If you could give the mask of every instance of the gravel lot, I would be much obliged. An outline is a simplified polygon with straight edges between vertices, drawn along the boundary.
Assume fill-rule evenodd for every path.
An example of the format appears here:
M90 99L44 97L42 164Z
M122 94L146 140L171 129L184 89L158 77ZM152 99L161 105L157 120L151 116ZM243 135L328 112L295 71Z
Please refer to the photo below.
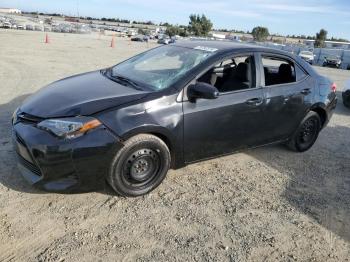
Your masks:
M171 171L161 186L150 194L140 198L123 198L115 196L107 185L97 192L70 195L47 193L35 190L23 180L16 168L15 155L10 142L10 122L11 114L24 98L50 82L69 75L106 67L148 48L146 43L131 43L124 39L116 38L116 49L109 48L111 38L106 36L88 35L50 34L51 44L44 44L44 32L11 31L1 30L0 35L0 253L0 261L185 261L350 261L350 110L343 107L341 100L328 127L323 131L314 147L308 152L301 154L290 152L282 146L265 147L191 165L176 171ZM350 77L350 71L318 68L321 73L330 77L337 82L339 90L343 89L344 81Z

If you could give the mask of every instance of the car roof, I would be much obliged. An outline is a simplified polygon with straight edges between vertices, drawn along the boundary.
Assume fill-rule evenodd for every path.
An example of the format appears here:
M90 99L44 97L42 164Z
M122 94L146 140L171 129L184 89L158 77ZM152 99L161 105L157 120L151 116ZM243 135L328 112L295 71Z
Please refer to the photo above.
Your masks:
M298 64L302 66L310 75L317 75L316 71L306 62L297 56L291 53L284 51L267 47L257 45L221 40L223 41L213 40L182 40L170 45L173 45L188 48L203 48L203 50L207 48L214 48L217 55L222 54L226 55L228 53L241 52L239 51L246 52L244 51L251 52L264 52L279 55L286 56L298 62Z
M177 41L174 45L189 48L194 48L198 47L209 48L217 49L217 51L222 52L229 52L243 50L241 51L248 50L253 51L268 52L272 52L278 54L286 54L291 55L286 52L271 48L255 45L243 43L229 41L207 40L189 40L185 41Z

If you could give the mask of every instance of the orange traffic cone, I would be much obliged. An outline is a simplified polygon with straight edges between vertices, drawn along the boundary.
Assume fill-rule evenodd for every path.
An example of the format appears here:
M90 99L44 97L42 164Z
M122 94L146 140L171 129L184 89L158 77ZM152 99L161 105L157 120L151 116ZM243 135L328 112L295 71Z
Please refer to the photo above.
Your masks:
M49 44L49 38L47 33L46 32L45 43L48 44Z
M113 48L115 47L115 38L114 40L115 36L113 34L110 47Z

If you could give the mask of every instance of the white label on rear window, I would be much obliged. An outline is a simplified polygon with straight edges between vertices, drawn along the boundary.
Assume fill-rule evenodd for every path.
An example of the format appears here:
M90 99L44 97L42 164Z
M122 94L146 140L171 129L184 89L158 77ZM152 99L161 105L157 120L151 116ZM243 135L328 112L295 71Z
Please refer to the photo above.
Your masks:
M214 48L202 46L198 46L193 49L200 50L210 52L214 52L218 50L217 48Z

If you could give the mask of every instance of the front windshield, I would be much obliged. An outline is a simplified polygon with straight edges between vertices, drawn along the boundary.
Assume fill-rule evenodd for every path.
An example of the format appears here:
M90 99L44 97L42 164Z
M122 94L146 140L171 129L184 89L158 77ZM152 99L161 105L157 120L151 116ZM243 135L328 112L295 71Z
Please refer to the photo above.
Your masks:
M175 83L178 79L186 74L190 70L212 55L215 51L214 49L196 48L187 48L173 45L169 45L153 49L138 55L113 67L112 70L112 77L118 77L118 76L129 79L137 83L141 83L156 91L164 89Z

